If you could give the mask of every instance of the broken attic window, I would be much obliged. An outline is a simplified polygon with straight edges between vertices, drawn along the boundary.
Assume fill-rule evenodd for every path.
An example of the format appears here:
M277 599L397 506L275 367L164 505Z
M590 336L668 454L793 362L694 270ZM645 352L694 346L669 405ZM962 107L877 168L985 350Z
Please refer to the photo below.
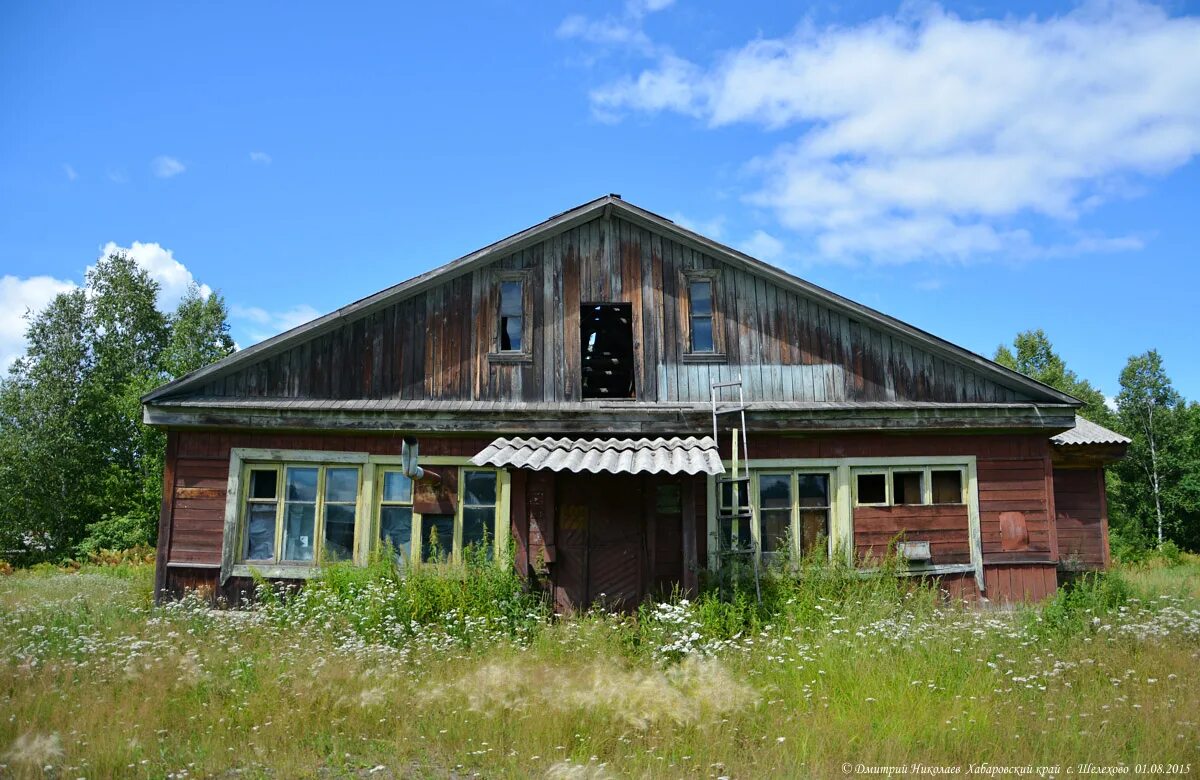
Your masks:
M522 282L518 281L505 281L500 283L500 350L507 352L522 352L523 320Z
M586 304L581 307L582 398L631 398L635 396L632 321L632 309L629 303L615 304Z

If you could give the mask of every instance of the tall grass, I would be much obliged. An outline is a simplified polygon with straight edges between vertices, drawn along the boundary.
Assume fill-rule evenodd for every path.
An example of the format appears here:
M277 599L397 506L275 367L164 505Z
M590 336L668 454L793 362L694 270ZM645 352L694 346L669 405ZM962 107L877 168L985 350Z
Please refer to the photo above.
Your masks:
M478 774L489 777L842 777L841 765L970 765L1196 763L1200 741L1200 604L1188 594L1144 585L1139 570L1082 582L1040 611L990 612L948 607L932 583L886 577L863 579L841 568L800 560L765 573L760 606L753 581L711 582L697 598L645 606L634 616L597 612L556 620L501 567L393 569L382 557L363 570L334 565L298 594L269 590L254 610L211 612L199 598L155 609L145 599L148 568L128 580L98 574L14 574L0 579L0 776L125 777L446 777ZM1154 571L1155 582L1192 571L1183 564Z

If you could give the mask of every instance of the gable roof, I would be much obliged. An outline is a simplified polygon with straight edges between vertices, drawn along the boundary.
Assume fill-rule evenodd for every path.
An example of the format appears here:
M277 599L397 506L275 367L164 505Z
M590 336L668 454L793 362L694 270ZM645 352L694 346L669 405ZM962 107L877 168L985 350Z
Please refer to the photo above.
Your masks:
M727 263L735 264L776 284L822 302L836 310L906 336L936 354L965 365L1006 386L1019 389L1047 403L1081 405L1077 399L925 331L811 283L785 271L683 227L666 218L622 200L619 195L609 194L555 215L549 219L443 265L336 310L154 389L140 400L147 403L202 388L205 383L251 363L272 356L299 341L316 336L410 296L597 217L612 213L641 226L664 234Z

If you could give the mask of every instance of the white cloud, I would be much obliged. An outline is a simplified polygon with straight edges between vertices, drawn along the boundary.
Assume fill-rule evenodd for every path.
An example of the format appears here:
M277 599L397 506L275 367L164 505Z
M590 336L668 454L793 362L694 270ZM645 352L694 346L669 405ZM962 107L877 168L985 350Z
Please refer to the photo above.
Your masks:
M160 284L158 308L163 311L172 311L186 292L190 284L196 281L191 271L183 264L174 258L173 250L168 249L155 242L146 243L135 241L127 248L110 241L102 248L99 258L101 259L115 253L125 253ZM213 292L208 285L200 284L199 289L201 295L206 298Z
M25 336L27 325L25 315L27 311L38 312L44 307L59 293L68 291L77 287L73 282L44 275L24 278L4 274L0 279L0 372L6 372L14 360L24 353L26 345Z
M673 5L674 0L627 0L621 15L608 15L601 19L593 19L583 15L570 15L562 21L556 31L558 37L566 39L577 39L602 47L629 48L650 56L660 51L643 30L643 20L647 15L661 11Z
M64 174L69 181L74 181L79 177L76 171L71 164L64 163L62 166Z
M249 159L254 163L262 165L269 165L272 161L272 157L268 154L262 151L251 151L249 154Z
M783 241L760 229L754 232L751 236L740 244L739 248L747 254L765 262L774 263L783 258L785 247Z
M708 220L701 220L693 219L679 212L670 214L669 219L684 228L714 240L720 240L724 232L725 222L725 216L717 216Z
M234 304L230 306L231 319L241 322L244 331L254 344L320 317L320 312L308 304L300 304L281 311L269 311L260 307Z
M592 107L601 119L613 120L628 112L673 112L697 117L713 128L743 122L771 131L793 128L795 141L777 147L747 165L759 183L748 201L772 211L784 226L811 236L817 249L826 256L862 256L895 261L936 256L960 260L991 253L1029 255L1137 248L1140 238L1075 237L1074 223L1082 213L1116 197L1131 197L1131 183L1178 168L1200 153L1200 19L1170 16L1158 7L1134 2L1088 4L1063 16L964 21L934 5L850 27L817 28L807 23L785 38L753 40L703 66L667 53L656 55L656 65L592 91ZM1013 221L1033 216L1069 233L1066 241L1046 248Z
M186 171L186 166L180 161L173 157L165 155L160 155L152 160L152 170L155 176L159 178L170 178L178 175Z
M81 286L74 281L43 275L23 278L10 275L0 276L0 372L7 371L13 361L25 351L26 311L39 312L58 294ZM127 248L110 241L101 249L98 260L115 253L125 253L161 285L156 306L163 312L172 312L195 278L189 269L173 257L173 251L154 242L146 243L135 241ZM201 296L207 297L213 292L208 285L198 284Z

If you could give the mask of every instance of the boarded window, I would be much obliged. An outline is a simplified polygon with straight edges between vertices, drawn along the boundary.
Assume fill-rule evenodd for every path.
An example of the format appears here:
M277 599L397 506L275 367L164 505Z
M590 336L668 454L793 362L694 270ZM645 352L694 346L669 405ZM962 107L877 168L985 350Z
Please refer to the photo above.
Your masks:
M694 353L711 353L715 351L715 343L713 319L713 284L711 279L691 280L689 286L690 336L690 351Z
M500 282L500 321L499 325L500 337L499 349L503 352L521 352L523 348L524 309L523 302L523 286L522 282L514 280Z
M856 476L856 503L860 505L887 505L887 475L883 473L861 473Z
M931 484L932 500L934 504L964 504L962 472L959 468L950 470L931 470Z
M924 471L900 471L892 471L893 493L893 505L919 505L924 503Z
M635 396L633 335L632 328L632 308L629 303L616 304L587 304L581 307L580 327L581 335L582 398L631 398Z

